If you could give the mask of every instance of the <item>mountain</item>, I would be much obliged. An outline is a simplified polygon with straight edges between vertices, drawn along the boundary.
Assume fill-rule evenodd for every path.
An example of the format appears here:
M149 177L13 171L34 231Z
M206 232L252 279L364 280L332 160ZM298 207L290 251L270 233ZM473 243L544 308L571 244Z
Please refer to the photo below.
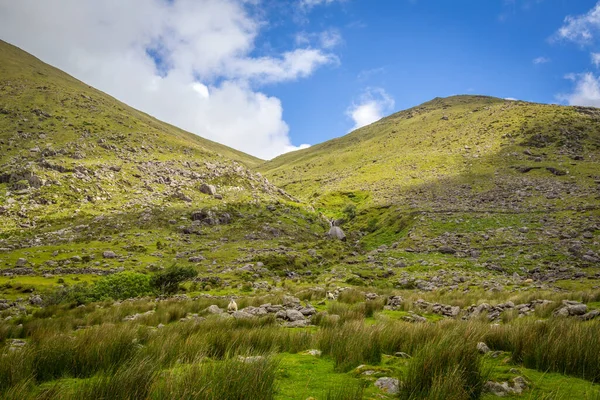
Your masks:
M366 205L406 204L418 209L437 208L487 208L494 206L509 208L539 208L541 202L551 205L560 201L573 200L572 205L593 202L598 192L588 189L596 186L594 172L598 170L598 152L600 148L600 109L538 104L480 96L455 96L447 98L438 98L413 108L399 112L349 134L302 150L282 155L260 166L260 170L274 182L306 200L325 205L330 197L352 193L366 197ZM515 193L520 188L529 188L529 195L524 198ZM511 192L517 197L506 197Z
M390 246L411 250L410 254L437 253L457 254L469 260L466 265L523 273L537 264L559 268L571 263L589 267L598 261L598 243L592 240L600 225L600 109L539 104L480 96L454 96L435 99L416 107L399 112L349 134L296 152L285 154L260 166L259 170L273 182L330 217L339 219L339 223L368 249Z
M40 273L39 268L53 269L60 267L112 269L153 265L163 266L175 262L200 259L200 253L209 249L217 253L224 247L234 247L225 240L248 242L281 238L292 232L294 237L314 236L313 228L321 234L328 227L295 199L252 170L261 160L169 125L124 104L5 42L0 42L0 249L0 264L9 269L17 265L26 267L25 273ZM234 259L245 252L236 250L222 250L225 260ZM116 252L118 259L102 259L105 251ZM212 237L220 242L211 243Z

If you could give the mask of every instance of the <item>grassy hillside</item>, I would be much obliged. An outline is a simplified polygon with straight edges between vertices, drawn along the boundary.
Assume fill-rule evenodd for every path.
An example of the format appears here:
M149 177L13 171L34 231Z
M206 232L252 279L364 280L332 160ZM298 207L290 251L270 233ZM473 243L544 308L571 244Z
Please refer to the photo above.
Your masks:
M538 195L548 194L554 185L559 198L543 200L544 205L573 200L575 205L595 202L600 158L600 109L535 104L480 96L455 96L448 98L438 98L413 108L399 112L342 137L306 149L283 155L260 166L260 170L275 182L295 194L318 205L326 205L330 197L337 194L366 192L368 204L383 205L404 203L418 209L436 208L483 208L488 206L477 201L486 198L494 205L519 208L536 208L540 206ZM519 187L532 189L527 199L505 198L496 192L500 189L505 193ZM436 205L435 196L441 200Z
M261 160L168 125L130 107L46 64L13 46L0 42L0 264L11 278L24 274L39 286L34 277L61 271L87 276L117 271L158 269L177 263L207 267L218 262L220 270L230 268L232 262L242 263L260 255L249 252L265 247L288 244L289 237L318 239L328 226L312 212L250 168ZM102 257L105 251L115 252L116 258ZM234 281L244 281L240 276L233 275ZM16 296L18 292L7 289L7 293Z
M600 393L600 218L599 111L467 96L439 99L393 115L342 138L280 157L267 163L167 125L129 107L9 45L0 42L0 399L393 399L493 399L497 397L598 400ZM347 234L346 241L328 238L329 218Z

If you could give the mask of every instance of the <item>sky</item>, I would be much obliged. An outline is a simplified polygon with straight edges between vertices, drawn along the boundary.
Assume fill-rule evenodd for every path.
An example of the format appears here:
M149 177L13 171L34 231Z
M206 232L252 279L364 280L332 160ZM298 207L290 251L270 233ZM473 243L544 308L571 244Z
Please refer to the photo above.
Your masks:
M194 133L264 159L338 137L392 113L436 98L459 94L479 94L537 102L600 107L600 0L163 0L0 0L0 38L134 107Z

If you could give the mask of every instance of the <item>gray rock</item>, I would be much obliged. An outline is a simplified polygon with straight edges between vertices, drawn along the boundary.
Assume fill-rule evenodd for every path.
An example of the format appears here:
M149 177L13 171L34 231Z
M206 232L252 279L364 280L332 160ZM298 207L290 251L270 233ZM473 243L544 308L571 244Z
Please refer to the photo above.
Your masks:
M346 236L342 229L340 227L336 226L332 226L329 231L327 235L328 237L344 241L346 240Z
M583 304L574 304L576 305L571 305L567 306L567 308L569 315L574 316L584 315L587 311L587 305Z
M305 318L303 314L300 311L292 309L288 309L287 311L286 309L286 319L290 321L295 321L304 320Z
M34 295L29 298L29 303L32 305L37 306L41 306L43 303L43 301L40 295Z
M491 351L487 345L483 342L479 342L476 347L479 352L483 354L489 353Z
M18 267L23 267L28 263L26 259L24 258L19 258L16 263L15 266Z
M193 256L188 258L188 261L191 262L195 263L200 262L206 259L205 258L205 257L204 257L200 255L196 256Z
M243 311L234 311L232 314L233 318L238 319L248 319L253 318L253 315Z
M284 323L284 326L287 327L291 328L302 327L306 327L310 325L310 321L308 320L297 320L295 321L289 321Z
M216 305L212 305L207 308L207 312L211 313L212 314L223 314L221 313L225 312Z
M103 254L103 258L109 259L113 259L117 258L117 256L115 252L108 250L110 251L104 251Z
M600 310L593 310L579 317L579 318L583 320L590 320L595 318L599 316L600 314Z
M567 307L562 307L564 308L560 308L554 311L554 313L553 313L555 317L568 317L569 315L569 311Z
M216 190L215 186L206 184L202 184L199 189L202 193L214 196L216 194Z
M374 385L384 392L390 394L397 394L399 391L399 380L395 378L385 377L383 377L376 380Z

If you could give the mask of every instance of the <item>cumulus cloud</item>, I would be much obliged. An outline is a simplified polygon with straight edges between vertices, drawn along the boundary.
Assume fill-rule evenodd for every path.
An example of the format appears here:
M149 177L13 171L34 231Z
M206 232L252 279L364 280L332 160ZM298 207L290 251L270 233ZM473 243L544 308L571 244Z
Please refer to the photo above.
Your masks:
M584 73L580 74L569 74L565 78L574 81L574 88L571 93L563 94L557 96L558 100L565 102L570 105L589 106L600 107L600 77L595 76L593 73Z
M541 56L536 58L532 61L534 65L543 64L550 62L550 59L546 57Z
M591 58L592 62L596 67L600 67L600 53L591 53Z
M556 34L557 38L571 41L582 44L587 44L592 43L597 33L600 31L600 1L589 11L585 14L577 16L568 16L565 18L564 23L559 29Z
M300 0L300 5L305 8L308 9L321 5L328 5L337 2L343 2L348 0Z
M338 46L342 43L342 37L339 30L331 28L332 29L325 30L321 32L299 32L296 36L295 40L298 45L307 46L316 46L323 49L331 49Z
M338 59L323 46L297 48L269 57L253 56L256 39L264 22L257 19L249 8L259 5L259 0L125 0L61 0L60 5L52 1L20 0L16 1L0 1L0 38L18 46L55 66L135 107L199 135L263 158L269 158L298 148L291 143L280 100L260 92L260 86L305 78L324 65L337 63ZM312 6L334 0L309 0Z
M353 130L370 124L384 117L384 116L392 111L395 103L393 98L381 88L368 88L361 96L359 101L354 103L348 108L346 113L354 122Z

